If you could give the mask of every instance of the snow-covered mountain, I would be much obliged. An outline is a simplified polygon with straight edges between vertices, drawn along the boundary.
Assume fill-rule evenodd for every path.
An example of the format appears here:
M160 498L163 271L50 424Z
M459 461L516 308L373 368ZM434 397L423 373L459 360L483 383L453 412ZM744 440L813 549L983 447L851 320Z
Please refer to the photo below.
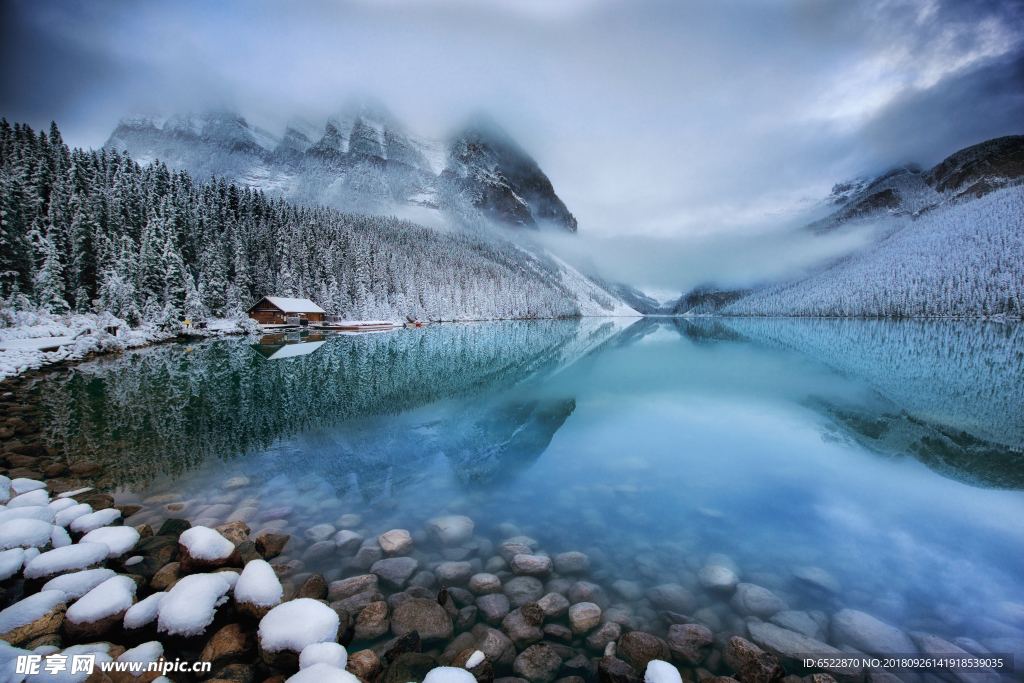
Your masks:
M926 171L914 166L897 168L874 179L856 179L836 185L826 203L836 207L828 216L805 227L815 234L872 227L876 238L861 250L826 265L798 279L742 291L695 290L681 298L674 309L676 313L774 316L963 317L1021 317L1024 292L1024 151L1024 136L1007 136L962 149Z
M174 170L185 170L201 181L213 174L297 203L326 205L347 210L388 213L411 209L441 214L448 219L464 220L485 219L504 225L533 228L546 223L575 233L578 224L534 159L492 120L479 115L447 140L428 140L411 135L381 106L363 103L353 105L319 125L295 118L280 137L251 124L238 114L223 112L155 117L122 118L104 148L125 151L142 164L158 159Z
M1024 176L1024 134L993 139L958 151L927 171L915 164L895 168L873 179L856 178L835 185L825 203L837 207L830 215L807 226L809 230L820 233L829 231L852 221L888 215L897 216L917 216L945 205L980 197L1020 181Z

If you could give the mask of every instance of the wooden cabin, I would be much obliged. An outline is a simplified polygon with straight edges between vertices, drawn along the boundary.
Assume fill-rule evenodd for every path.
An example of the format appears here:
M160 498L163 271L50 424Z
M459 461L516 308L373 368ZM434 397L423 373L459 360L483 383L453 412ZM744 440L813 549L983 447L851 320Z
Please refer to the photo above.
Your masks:
M286 318L293 318L304 319L311 323L323 323L326 311L308 299L288 298L269 296L265 296L248 309L248 316L262 325L286 325Z

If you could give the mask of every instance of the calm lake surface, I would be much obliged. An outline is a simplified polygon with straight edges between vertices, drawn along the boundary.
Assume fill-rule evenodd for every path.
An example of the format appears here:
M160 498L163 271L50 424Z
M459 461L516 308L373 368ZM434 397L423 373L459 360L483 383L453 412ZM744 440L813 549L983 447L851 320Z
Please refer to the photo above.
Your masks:
M978 640L1006 652L1024 633L1024 328L992 323L645 318L433 325L419 330L318 338L301 344L233 339L154 347L92 362L40 382L50 440L106 466L105 483L119 486L118 502L147 502L132 525L177 516L211 526L244 517L255 535L263 527L298 536L285 551L297 581L308 571L323 571L329 580L363 571L339 569L339 558L310 556L304 530L356 513L355 531L369 538L395 527L419 532L430 517L453 514L469 515L484 546L521 532L550 554L579 549L592 558L590 579L628 612L634 626L656 631L658 607L612 587L621 578L641 586L678 582L693 593L692 607L715 632L740 628L725 601L701 591L695 575L707 562L729 565L746 581L769 588L796 610L858 609L906 629ZM808 566L827 571L826 586L807 581Z

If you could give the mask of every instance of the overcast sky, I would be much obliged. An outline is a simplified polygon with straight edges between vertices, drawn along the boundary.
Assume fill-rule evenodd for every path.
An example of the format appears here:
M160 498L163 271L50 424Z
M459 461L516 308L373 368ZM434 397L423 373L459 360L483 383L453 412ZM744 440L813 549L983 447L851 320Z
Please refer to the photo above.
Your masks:
M645 244L697 242L778 231L808 202L822 198L838 180L912 161L928 166L958 149L1000 135L1024 133L1024 0L726 0L645 2L641 0L386 0L302 2L25 2L0 3L0 115L38 127L56 119L71 145L100 147L123 114L233 109L278 133L293 115L320 123L354 94L378 98L416 133L439 136L456 127L472 110L485 109L534 155L579 221L581 235L607 239L641 235Z

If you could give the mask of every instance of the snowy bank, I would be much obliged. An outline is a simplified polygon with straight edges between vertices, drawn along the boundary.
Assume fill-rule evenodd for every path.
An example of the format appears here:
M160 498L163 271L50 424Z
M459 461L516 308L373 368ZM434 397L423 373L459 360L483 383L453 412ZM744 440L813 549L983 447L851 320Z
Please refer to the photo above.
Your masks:
M209 321L204 329L166 329L153 323L144 323L133 329L126 322L107 313L93 314L54 314L13 299L0 302L0 380L57 362L79 360L90 354L112 353L180 337L211 337L235 334L250 334L260 332L248 318L217 319Z

